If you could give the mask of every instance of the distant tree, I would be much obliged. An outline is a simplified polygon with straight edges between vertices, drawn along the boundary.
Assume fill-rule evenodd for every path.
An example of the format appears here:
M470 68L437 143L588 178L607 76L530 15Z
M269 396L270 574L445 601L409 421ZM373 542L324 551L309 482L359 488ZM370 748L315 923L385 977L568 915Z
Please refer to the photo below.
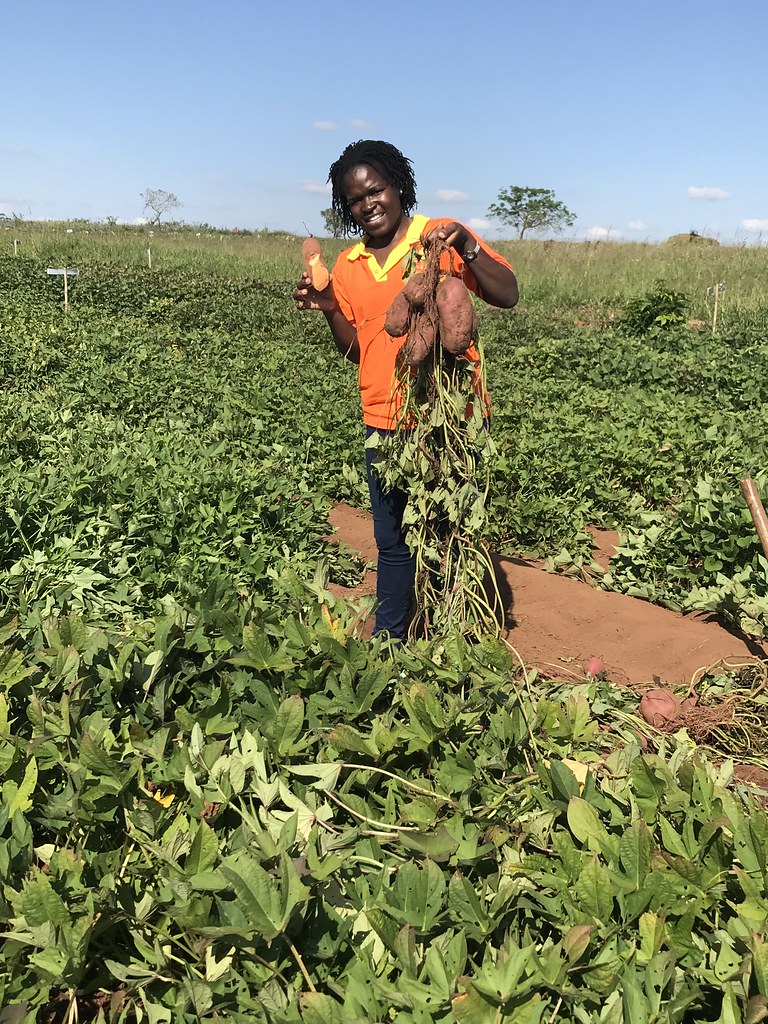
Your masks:
M148 189L139 195L144 200L144 211L152 211L153 216L151 223L155 225L159 225L162 214L168 210L180 207L182 205L175 194L166 191L161 189Z
M341 238L343 235L343 224L340 216L332 207L321 211L325 226L326 233L334 238Z
M511 186L498 192L497 201L488 207L488 216L514 228L522 240L526 231L542 231L546 230L559 231L575 222L575 215L560 201L555 198L554 190L516 186Z

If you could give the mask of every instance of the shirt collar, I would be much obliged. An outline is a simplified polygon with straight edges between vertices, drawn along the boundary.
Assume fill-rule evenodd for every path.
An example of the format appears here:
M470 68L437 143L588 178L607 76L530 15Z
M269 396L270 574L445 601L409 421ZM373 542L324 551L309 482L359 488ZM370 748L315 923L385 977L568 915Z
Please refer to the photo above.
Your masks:
M348 251L347 260L353 261L363 257L371 261L370 265L377 277L384 276L419 240L425 226L429 219L426 215L415 214L412 218L405 235L389 255L384 266L380 268L372 253L367 250L366 246L368 239L368 235Z

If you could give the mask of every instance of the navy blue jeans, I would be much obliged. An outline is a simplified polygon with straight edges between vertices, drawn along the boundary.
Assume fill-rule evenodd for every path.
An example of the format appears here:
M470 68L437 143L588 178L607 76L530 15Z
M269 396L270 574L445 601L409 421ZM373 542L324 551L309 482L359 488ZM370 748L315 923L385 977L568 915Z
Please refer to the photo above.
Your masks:
M387 490L378 474L372 468L378 456L377 450L366 448L366 463L374 526L374 536L378 551L377 574L377 606L374 634L387 633L394 639L405 639L408 626L408 618L415 578L415 559L409 550L402 524L403 515L407 501L407 494L398 488ZM374 428L366 427L366 439L376 432ZM379 435L389 433L379 429Z

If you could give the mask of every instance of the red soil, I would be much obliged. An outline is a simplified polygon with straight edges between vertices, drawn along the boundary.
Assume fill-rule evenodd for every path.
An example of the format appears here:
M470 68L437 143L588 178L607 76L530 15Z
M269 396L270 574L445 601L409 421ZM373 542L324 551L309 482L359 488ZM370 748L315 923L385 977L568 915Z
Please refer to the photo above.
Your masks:
M746 637L730 631L709 615L682 615L625 595L598 590L579 580L548 572L532 561L495 555L497 579L507 612L505 636L527 666L539 668L546 677L584 679L586 665L593 657L602 660L607 678L617 684L665 683L671 685L690 685L707 670L741 665L768 657L765 647ZM329 540L344 542L365 560L375 563L376 553L370 514L340 503L330 512L330 523L335 532ZM617 541L617 535L595 530L595 560L605 567ZM375 572L367 572L361 584L354 589L332 586L335 595L350 599L375 593ZM363 625L363 633L370 635L371 620Z

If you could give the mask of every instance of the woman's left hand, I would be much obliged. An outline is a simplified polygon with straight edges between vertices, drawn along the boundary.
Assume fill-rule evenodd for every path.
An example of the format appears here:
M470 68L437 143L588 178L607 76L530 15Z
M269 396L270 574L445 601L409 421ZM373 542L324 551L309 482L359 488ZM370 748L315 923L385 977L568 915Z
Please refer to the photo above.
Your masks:
M429 233L422 237L422 243L427 250L437 239L445 242L449 247L453 247L460 256L474 246L475 242L474 237L464 225L458 222L450 222L432 229Z

